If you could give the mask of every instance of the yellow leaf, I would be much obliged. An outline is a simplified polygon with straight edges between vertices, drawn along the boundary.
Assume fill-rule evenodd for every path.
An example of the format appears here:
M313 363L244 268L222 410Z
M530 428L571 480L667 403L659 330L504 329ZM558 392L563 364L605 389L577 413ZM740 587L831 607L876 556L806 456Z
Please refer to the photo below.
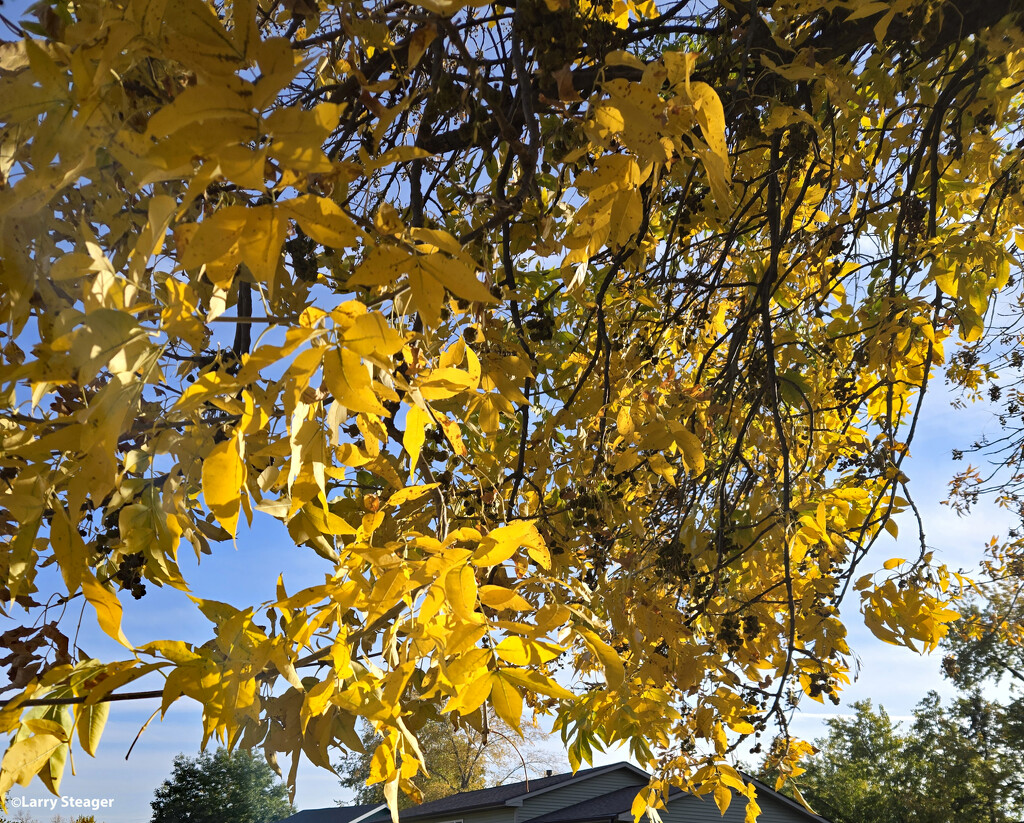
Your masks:
M236 532L240 504L245 482L245 467L241 456L242 442L240 435L236 435L215 445L210 451L203 463L202 472L202 487L207 506L225 530L233 536Z
M888 28L895 15L897 8L896 4L886 3L888 9L881 19L877 22L873 29L873 33L878 43L882 43L885 38Z
M323 145L329 135L336 127L345 108L344 104L322 103L309 110L296 107L277 108L263 122L263 130L273 138L267 150L271 157L281 160L289 169L311 173L337 173L338 169L324 154ZM333 234L339 228L346 236L348 232L343 221L333 226L329 220L320 223L321 229ZM332 246L336 243L325 237L316 241ZM328 207L323 214L329 215L335 211ZM347 241L339 245L350 245Z
M951 297L956 297L958 294L958 287L959 283L955 269L951 271L938 261L934 261L930 271L931 276L938 287L943 293Z
M520 726L523 708L523 696L508 679L504 677L502 672L493 672L491 676L492 682L490 696L491 703L497 715L511 728L518 731Z
M403 437L403 445L410 458L409 467L410 479L415 474L423 444L425 440L425 427L431 421L428 413L418 406L413 405L408 407L405 424L405 431Z
M510 635L502 640L495 648L495 652L500 658L513 665L535 667L551 661L558 657L561 651L558 647L541 641L533 640L516 635Z
M471 268L477 268L476 264L471 256L465 252L459 241L448 232L443 230L420 227L410 227L409 234L418 241L417 249L424 253L433 253L442 250Z
M473 562L479 566L493 566L504 562L512 557L520 547L541 544L543 539L532 521L521 520L493 530L487 535L473 555Z
M719 755L724 755L728 747L728 741L724 726L721 723L715 722L712 729L712 739L715 743L716 749Z
M430 152L422 148L409 145L391 147L375 157L370 157L363 149L360 153L364 165L368 170L375 170L393 163L403 163L418 159L423 159L431 156Z
M487 287L478 279L473 268L461 261L438 253L423 255L419 261L420 265L426 275L435 279L457 297L472 301L484 303L493 303L498 301Z
M389 740L385 738L377 747L371 759L367 786L390 780L395 771L394 753Z
M455 615L464 620L474 621L479 615L475 612L477 599L477 582L472 567L466 565L450 569L445 578L445 589L449 603Z
M244 237L240 244L241 256L257 281L267 283L273 291L277 270L280 260L281 248L287 233L287 223L282 218L282 211L275 206L265 205L248 208Z
M412 294L412 300L423 322L429 327L436 327L440 320L441 309L444 302L445 288L441 281L427 271L420 260L410 260L408 274L409 284Z
M303 721L301 731L305 732L309 720L322 714L326 710L337 690L337 682L333 671L330 676L315 685L305 694L301 714Z
M485 670L468 683L452 684L457 687L456 694L448 702L442 710L444 712L456 711L463 715L470 714L478 709L490 695L493 683L490 671Z
M750 796L747 800L744 823L755 823L759 818L761 810L754 797ZM798 800L800 796L798 792L797 793Z
M0 795L6 794L15 784L28 786L33 777L40 772L57 750L66 745L60 738L50 734L39 734L14 742L7 750L0 765Z
M479 386L482 373L482 367L478 356L472 349L467 347L466 350L466 360L467 372L475 386Z
M648 463L651 469L669 483L674 486L676 485L675 479L676 469L667 462L663 455L659 453L654 453L648 459Z
M648 795L646 791L639 791L635 796L632 803L630 812L633 816L634 821L639 821L648 808Z
M846 18L846 22L850 22L859 19L881 13L886 11L890 8L890 3L882 2L867 2L852 11Z
M348 521L329 510L325 510L312 501L301 510L304 513L314 527L323 534L338 535L356 535L356 530Z
M686 466L691 472L698 475L704 472L705 466L705 460L700 441L694 434L678 423L671 426L674 441L680 451Z
M92 604L96 611L99 625L108 636L130 649L131 645L121 630L122 608L117 596L99 583L95 576L87 572L82 578L82 590L87 600Z
M344 345L362 356L377 355L388 357L400 351L406 343L405 338L388 324L383 315L378 312L370 312L357 317L349 328L344 331Z
M327 247L341 248L355 245L361 234L353 222L333 200L313 195L305 195L281 204L281 208L297 222L304 233L316 242Z
M110 705L108 701L79 707L76 725L79 740L83 750L91 756L95 756L97 746L106 723Z
M40 84L50 92L66 93L67 83L65 72L55 61L49 50L42 47L35 39L27 38L21 41L26 53L32 73Z
M550 569L551 565L551 554L541 536L539 542L527 544L527 553L534 562L543 569Z
M527 611L533 608L532 604L517 593L505 587L496 585L486 585L480 588L479 594L480 602L489 607L499 610Z
M84 541L77 529L71 523L63 506L54 506L54 512L50 532L50 542L58 565L70 595L78 591L83 576L88 570L87 551Z
M627 438L631 436L635 430L635 425L631 415L631 410L629 406L624 405L619 408L616 418L616 427L620 436Z
M387 501L387 505L396 507L406 503L416 501L429 494L438 487L437 483L423 485L411 486L399 490L389 497Z
M603 665L609 688L616 689L623 684L625 677L625 670L621 659L614 649L602 640L593 632L580 626L578 630L581 636Z
M379 246L371 252L349 281L349 285L382 285L392 283L403 274L407 275L413 304L425 324L432 327L438 325L446 288L457 297L478 302L496 302L486 286L477 279L474 268L464 261L436 251L424 254L410 254L396 247Z
M243 120L251 119L255 126L255 116L248 102L234 90L224 85L195 85L187 88L178 95L171 104L161 107L147 122L147 134L154 138L163 138L190 126L212 120L237 119Z
M460 336L457 340L450 345L441 355L438 361L439 370L445 370L451 367L456 367L460 365L465 358L467 349L464 339Z
M373 390L369 373L356 352L345 348L335 348L327 351L323 361L323 375L325 384L336 400L351 411L387 416L387 411L377 398Z
M63 723L50 717L38 717L26 715L23 721L23 728L37 734L49 734L57 737L63 742L68 742L69 738L68 730Z
M732 793L730 789L722 785L717 785L714 789L714 799L721 815L725 815L732 801Z
M629 52L621 50L617 50L609 53L604 60L604 64L609 67L616 66L627 66L642 71L646 68L646 65L641 59ZM670 54L677 54L675 51Z
M817 814L816 813L802 794L794 782L790 782L790 786L793 790L795 797L803 807L813 814Z
M446 417L438 421L447 441L451 447L453 452L461 457L466 457L468 453L467 448L462 438L461 430L457 422Z
M438 368L425 373L420 381L416 384L423 398L428 401L447 399L468 391L474 391L477 387L477 383L467 372L454 368Z
M609 243L614 246L623 246L628 244L633 238L642 224L643 214L643 204L641 194L636 190L628 190L617 194L611 201L608 217Z
M509 669L502 670L505 678L533 692L546 695L562 700L573 700L575 696L549 676L542 675L530 669Z
M178 227L175 232L179 253L178 259L180 267L187 270L207 264L207 273L214 285L225 287L231 283L241 254L239 243L246 229L247 217L245 207L231 206L219 210L197 225L189 224Z

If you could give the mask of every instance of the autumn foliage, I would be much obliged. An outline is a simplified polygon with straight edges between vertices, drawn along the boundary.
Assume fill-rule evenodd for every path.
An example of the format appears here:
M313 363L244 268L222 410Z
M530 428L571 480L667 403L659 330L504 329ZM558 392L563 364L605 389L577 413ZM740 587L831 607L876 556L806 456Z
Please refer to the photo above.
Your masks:
M961 582L922 549L905 561L873 548L912 506L905 464L930 379L977 384L979 362L958 354L984 342L998 298L1014 299L1015 229L1023 221L1020 86L1024 44L1016 3L833 0L697 3L567 0L367 2L344 0L65 0L39 4L16 40L0 46L1 528L4 619L22 651L6 659L14 684L0 719L11 740L0 769L0 792L38 777L56 792L69 746L94 752L114 695L201 703L205 737L244 747L329 766L336 746L358 748L357 721L365 718L380 736L370 774L392 802L424 770L415 731L439 711L482 726L486 704L513 729L533 713L550 713L575 765L618 740L666 780L713 795L724 810L734 789L756 800L726 757L741 744L766 747L788 775L809 747L786 735L786 712L799 697L836 700L852 665L838 606L852 597L879 638L931 650L957 615L949 600ZM196 602L213 627L208 644L139 637L122 620L121 600L154 585L186 589L177 553L245 549L245 524L277 518L297 544L322 557L324 583L293 591L284 572L272 603ZM75 598L125 650L119 659L83 659L68 641L75 629L39 616ZM659 779L637 799L638 816L668 784Z

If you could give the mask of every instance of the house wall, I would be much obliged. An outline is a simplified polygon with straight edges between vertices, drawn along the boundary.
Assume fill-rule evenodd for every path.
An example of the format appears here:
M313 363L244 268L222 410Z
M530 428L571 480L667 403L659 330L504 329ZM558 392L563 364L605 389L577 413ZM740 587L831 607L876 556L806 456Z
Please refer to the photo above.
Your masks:
M516 823L522 823L556 810L563 809L604 794L631 786L643 787L648 781L628 769L617 769L565 786L559 786L536 797L524 799L522 807L519 808Z
M673 799L661 813L663 823L744 823L747 799L734 792L732 801L725 815L721 815L712 795L701 797L686 795ZM761 810L757 823L807 823L807 818L786 805L760 792L756 798Z

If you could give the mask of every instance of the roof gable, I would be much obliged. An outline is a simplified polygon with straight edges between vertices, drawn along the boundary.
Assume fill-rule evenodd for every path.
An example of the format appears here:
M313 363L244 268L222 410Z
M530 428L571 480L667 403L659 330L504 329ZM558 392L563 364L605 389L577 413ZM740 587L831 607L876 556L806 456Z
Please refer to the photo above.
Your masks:
M642 770L626 762L611 765L544 777L521 781L490 788L465 792L404 810L400 815L400 820L411 820L442 815L446 816L479 809L503 806L521 806L523 802L551 791L598 777L612 771L630 769L646 781L650 777Z
M528 823L584 823L582 821L611 820L628 813L640 787L631 786L618 789L560 809L555 810L536 818L532 818Z
M650 775L638 767L626 762L620 762L609 766L599 767L579 771L574 774L563 775L569 778L558 783L538 788L533 788L506 802L510 806L521 806L526 801L555 790L604 776L610 772L622 770L632 772L645 783L650 780Z

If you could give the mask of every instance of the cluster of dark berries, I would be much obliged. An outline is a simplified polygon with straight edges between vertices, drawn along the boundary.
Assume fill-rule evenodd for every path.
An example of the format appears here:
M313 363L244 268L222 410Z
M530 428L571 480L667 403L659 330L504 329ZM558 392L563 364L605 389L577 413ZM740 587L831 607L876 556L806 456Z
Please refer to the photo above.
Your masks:
M808 692L809 696L813 698L817 698L823 695L827 696L833 704L839 705L840 699L836 691L835 686L824 672L815 672L808 675L810 682Z
M729 652L734 653L742 647L743 643L743 638L741 632L741 623L739 618L735 616L730 615L723 618L718 634L718 636L726 645Z
M140 599L146 594L146 588L142 581L142 571L145 564L145 557L142 553L128 554L123 558L115 575L122 588L129 590L135 599Z
M602 504L600 495L585 492L574 496L565 495L572 498L568 501L571 523L576 528L582 528L587 527L594 528L601 524L601 518L599 514Z
M525 325L528 336L533 341L539 342L550 341L553 337L555 329L555 323L553 317L547 314L543 314L538 317L528 320Z

